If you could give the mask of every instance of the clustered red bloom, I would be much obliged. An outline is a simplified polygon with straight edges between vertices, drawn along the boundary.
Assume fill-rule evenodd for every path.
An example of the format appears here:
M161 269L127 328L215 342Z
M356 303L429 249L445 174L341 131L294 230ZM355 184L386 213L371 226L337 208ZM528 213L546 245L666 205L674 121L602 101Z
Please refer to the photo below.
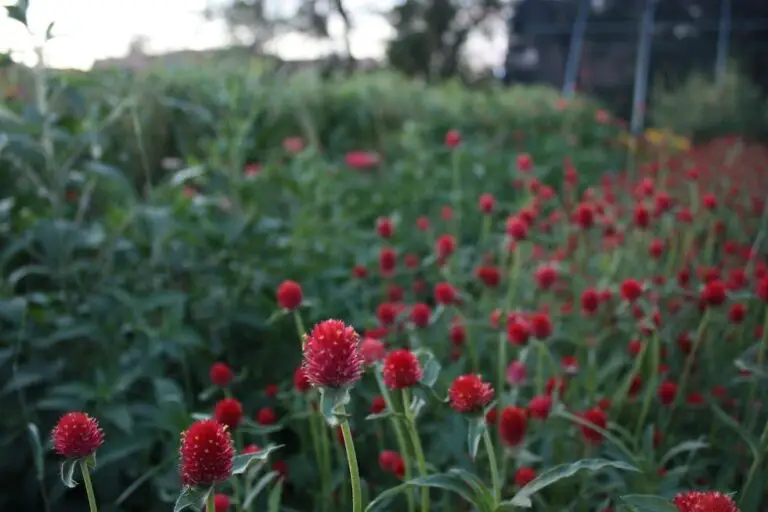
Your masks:
M528 416L526 410L516 406L507 406L502 411L498 425L500 437L507 445L514 447L521 443L525 436L527 429L527 424Z
M227 426L230 429L234 429L241 424L243 414L243 408L241 403L237 400L233 398L224 398L217 403L214 408L214 418L220 423Z
M59 419L52 432L53 449L60 455L67 458L80 458L92 456L104 441L104 434L100 428L97 420L82 412L71 412L64 415Z
M234 374L228 365L224 363L218 362L212 365L210 369L209 376L212 383L214 385L221 388L225 388L229 386L234 377Z
M386 450L379 453L379 465L383 472L389 473L399 478L403 478L405 471L405 466L404 461L400 454L394 451Z
M214 497L214 508L215 512L228 512L231 506L231 502L230 497L226 495L221 493L216 493Z
M384 359L386 355L386 349L384 345L380 340L366 336L362 341L360 345L360 350L364 364L370 366Z
M303 393L308 391L312 388L307 376L306 372L304 368L300 366L295 370L293 380L294 389L299 392Z
M516 470L514 479L515 485L519 487L523 487L532 481L536 478L536 472L532 467L523 466Z
M227 480L232 474L235 452L231 436L226 427L215 420L201 420L194 423L181 435L180 454L180 469L183 486L207 487L218 484Z
M364 360L360 349L359 336L352 327L348 326L341 321L331 319L316 324L306 339L303 351L303 365L309 381L315 387L341 388L351 386L359 380L363 372Z
M263 407L257 412L256 419L257 423L261 425L268 426L276 424L278 420L277 414L272 408L268 407Z
M300 306L303 298L303 294L301 286L297 282L290 280L286 280L279 285L277 291L277 300L280 307L289 310L294 310Z
M405 349L399 349L391 352L387 355L382 368L382 375L385 385L391 389L404 389L416 386L419 382L423 374L420 362L415 354L409 350Z
M594 407L586 411L583 415L583 419L589 423L601 429L605 429L607 425L607 416L604 410L598 407ZM601 443L603 439L603 434L594 428L582 424L581 429L582 435L586 441L595 444Z
M679 512L740 512L735 502L728 496L719 492L709 491L705 492L697 491L688 491L674 496L673 503Z
M455 411L465 414L474 414L481 413L484 407L488 405L493 398L494 392L490 384L483 382L479 375L471 374L466 374L458 377L454 380L449 390L449 401L450 405Z

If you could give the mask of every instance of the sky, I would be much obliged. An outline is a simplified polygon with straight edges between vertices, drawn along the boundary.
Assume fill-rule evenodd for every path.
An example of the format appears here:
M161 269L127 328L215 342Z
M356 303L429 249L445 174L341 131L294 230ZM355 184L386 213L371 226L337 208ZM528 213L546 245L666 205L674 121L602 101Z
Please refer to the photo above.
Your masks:
M221 0L29 0L28 22L30 28L29 32L19 23L6 17L4 10L0 15L0 51L12 50L16 58L30 65L36 64L35 48L43 42L47 27L53 22L53 39L44 44L45 65L60 68L90 69L96 59L125 56L130 43L138 36L146 37L148 53L160 53L183 49L205 49L227 44L230 40L225 26L220 22L207 21L201 14L206 7L215 4ZM351 35L352 50L356 58L379 58L383 56L386 42L392 32L391 27L374 10L389 7L394 0L347 0L352 13L354 30ZM332 41L322 45L295 34L286 36L273 43L270 49L285 59L300 59L315 58L334 49L343 50L341 20L331 22ZM478 37L469 42L472 53L485 64L498 64L503 57L503 45L498 40L489 43ZM14 4L12 0L0 0L0 5ZM296 0L281 0L284 6Z

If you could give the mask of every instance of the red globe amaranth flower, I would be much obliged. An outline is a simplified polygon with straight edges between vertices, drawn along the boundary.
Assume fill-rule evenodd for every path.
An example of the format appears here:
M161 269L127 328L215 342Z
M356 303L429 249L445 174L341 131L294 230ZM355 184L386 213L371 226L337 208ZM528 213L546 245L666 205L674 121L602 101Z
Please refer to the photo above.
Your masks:
M396 264L397 257L396 253L394 249L389 247L385 247L380 250L379 257L379 266L381 274L385 277L391 276L394 272Z
M678 386L675 382L669 381L664 381L659 385L658 392L658 396L661 404L667 406L665 405L670 405L674 402L677 395L678 390Z
M235 452L231 436L226 427L215 420L210 419L195 422L181 435L180 452L180 469L183 485L190 486L208 487L226 481L232 474Z
M556 282L558 275L556 268L548 265L537 267L534 273L534 277L536 281L539 288L544 289L549 289Z
M359 336L352 327L347 326L342 321L330 319L316 324L306 339L303 351L303 363L308 379L313 386L318 387L340 388L351 386L359 380L363 372L364 360L360 349Z
M740 512L735 502L729 497L719 492L711 491L702 492L700 491L688 491L679 494L674 497L673 502L679 512Z
M449 329L449 337L451 342L454 346L458 346L463 345L466 340L466 330L464 326L459 322L461 320L455 319L451 325Z
M269 407L262 407L257 413L256 420L258 424L268 426L277 423L277 415L273 409Z
M279 479L284 480L288 478L288 467L287 463L283 460L276 460L272 465L271 469L279 474Z
M97 420L82 412L71 412L64 415L59 419L52 432L53 449L60 455L67 458L81 458L91 456L104 443L104 434L100 428Z
M548 314L539 312L541 313L534 313L529 316L529 323L534 336L539 339L546 339L552 334L553 326Z
M532 169L533 163L532 159L530 155L526 153L522 153L517 156L517 165L518 169L522 172L528 172Z
M592 315L596 313L599 307L600 303L600 297L598 292L592 288L588 288L583 291L581 297L581 308L585 315Z
M515 386L521 385L525 383L527 376L527 368L524 362L516 360L512 360L508 366L505 373L506 379L509 384Z
M209 372L209 376L212 383L214 385L221 388L227 388L235 376L229 366L221 362L217 362L212 365Z
M243 454L257 453L260 449L258 445L254 444L250 444L243 448L242 453Z
M595 426L602 429L605 429L607 425L607 415L600 407L595 407L586 411L583 415L583 419ZM602 442L604 436L600 432L593 428L583 425L580 427L583 438L588 442L597 444Z
M531 328L530 323L519 315L516 315L510 319L507 325L507 339L513 344L519 346L526 344L531 335Z
M379 217L376 222L376 226L379 236L386 239L391 237L394 232L394 227L392 222L389 218L385 217Z
M264 393L265 397L270 398L275 398L279 392L279 386L275 384L269 384L264 388Z
M303 298L301 286L297 282L290 280L285 280L277 287L277 301L281 308L289 310L293 310L300 306Z
M410 314L410 318L413 323L416 327L423 328L428 326L431 314L430 307L426 304L420 303L414 305L411 310Z
M415 354L409 350L405 349L398 349L391 352L387 355L382 368L382 375L385 385L390 389L406 389L417 385L423 374L420 362Z
M230 429L234 429L241 423L243 415L243 408L240 402L233 398L224 398L215 405L214 412L215 419L220 423L227 426Z
M449 390L449 402L451 407L457 412L467 414L472 414L481 413L483 409L492 399L494 395L494 391L491 385L482 381L481 376L472 374L466 374L458 377L454 380Z
M478 203L478 208L482 213L489 214L493 212L495 205L495 199L493 195L489 193L487 193L480 196Z
M461 142L461 134L456 130L450 130L445 134L445 138L444 140L446 147L450 148L454 148L458 146Z
M506 234L515 240L523 240L527 238L528 234L528 227L524 220L519 217L515 216L511 216L507 218L505 228Z
M231 504L230 498L226 495L221 493L216 493L214 497L214 512L228 512L229 508L230 508Z
M508 445L513 447L518 445L523 439L526 433L528 416L526 410L516 406L508 406L502 410L498 426L501 439Z
M383 396L379 395L379 396L374 397L369 410L371 414L378 414L382 412L386 409L386 402Z
M448 305L452 304L456 301L457 295L456 291L450 283L442 282L436 284L434 289L434 293L435 299L439 304Z
M621 297L625 300L629 302L635 302L642 294L643 290L643 286L641 282L637 280L633 279L627 279L622 282L620 289Z
M476 275L479 280L483 282L484 285L490 288L495 288L500 284L501 278L501 272L497 267L493 266L481 266L476 271Z
M384 472L392 474L399 478L403 477L405 470L404 462L399 453L389 450L384 450L379 455L378 461L380 467Z
M360 344L360 351L365 365L370 366L384 359L386 355L386 349L383 343L378 339L370 337L365 337Z
M579 226L583 229L589 229L594 223L594 210L591 205L584 203L580 203L577 207L574 213L573 218L573 222Z
M519 487L523 487L532 481L536 478L536 472L533 468L524 466L517 469L514 477L515 485Z
M456 249L457 244L455 238L451 235L445 234L439 236L436 242L436 252L439 258L445 259L452 255Z
M345 154L345 162L348 167L358 170L369 170L378 166L381 160L378 154L373 152L357 151L353 151Z
M311 389L311 385L307 377L306 372L304 368L300 366L295 370L293 378L293 385L295 390L299 392L304 393Z
M768 274L758 281L756 289L756 294L758 298L765 302L768 302Z
M701 291L700 296L701 301L708 306L718 306L723 304L726 300L727 296L727 292L725 284L719 280L713 280L706 283Z
M731 323L739 324L745 319L747 311L745 305L741 303L736 303L731 305L728 313L728 317Z
M397 308L395 304L389 303L381 303L377 308L376 314L379 321L382 325L387 326L394 324L397 318Z

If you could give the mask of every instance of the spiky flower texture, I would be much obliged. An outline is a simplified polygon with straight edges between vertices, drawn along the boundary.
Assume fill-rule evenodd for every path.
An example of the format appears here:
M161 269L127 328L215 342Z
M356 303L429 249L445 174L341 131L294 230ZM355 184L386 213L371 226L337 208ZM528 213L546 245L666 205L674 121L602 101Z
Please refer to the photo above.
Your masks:
M731 498L726 495L719 492L710 491L706 492L694 491L689 491L676 495L672 502L677 508L679 512L740 512L735 503Z
M460 413L467 414L481 413L484 407L489 404L494 395L494 391L489 383L484 383L479 375L471 374L466 374L456 378L449 390L449 398L450 406L456 411Z
M182 481L184 485L199 487L211 486L226 481L232 474L235 452L231 436L227 427L212 419L198 421L192 424L186 432L182 432L180 450L180 468Z
M359 380L363 372L363 359L360 349L360 337L353 328L338 320L329 319L316 324L306 339L303 355L303 364L308 380L313 386L337 389L351 386Z
M104 435L98 424L97 420L82 412L70 412L61 417L52 431L52 438L54 450L59 454L67 458L81 458L91 456L104 443Z

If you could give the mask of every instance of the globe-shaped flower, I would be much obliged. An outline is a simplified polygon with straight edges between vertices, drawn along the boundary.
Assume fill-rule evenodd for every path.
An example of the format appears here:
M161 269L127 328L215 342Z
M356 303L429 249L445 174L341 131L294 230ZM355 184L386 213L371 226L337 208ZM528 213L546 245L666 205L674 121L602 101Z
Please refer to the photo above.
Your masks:
M455 411L466 414L481 413L483 409L492 399L494 395L494 391L488 383L483 382L479 375L469 374L459 376L455 379L449 390L449 399L450 405Z
M215 405L214 412L215 419L220 423L227 426L229 429L233 429L240 425L243 415L243 408L241 403L237 399L231 398L224 398Z
M53 447L58 454L68 458L79 458L91 456L103 444L104 438L103 432L99 427L97 420L81 412L70 412L60 418L52 432Z
M417 385L423 374L420 362L415 354L409 350L405 349L394 350L388 354L384 362L382 370L382 375L385 385L391 389L403 389L412 387Z
M363 359L360 349L359 336L352 327L345 325L342 321L330 319L316 324L306 339L303 351L303 364L308 380L313 386L338 389L351 386L359 380L363 372Z
M676 495L672 502L677 508L679 512L740 512L733 500L729 497L719 492L707 491L709 492L689 491Z
M231 436L226 427L217 421L212 419L196 421L181 435L180 454L180 469L183 485L206 487L226 481L232 474L235 451Z

